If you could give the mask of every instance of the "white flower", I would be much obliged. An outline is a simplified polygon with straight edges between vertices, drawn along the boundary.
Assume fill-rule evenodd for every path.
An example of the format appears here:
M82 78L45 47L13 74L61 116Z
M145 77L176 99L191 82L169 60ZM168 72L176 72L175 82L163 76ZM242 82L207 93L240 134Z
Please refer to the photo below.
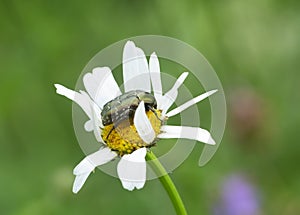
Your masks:
M172 138L183 138L196 140L208 144L214 145L215 143L209 132L204 129L196 127L178 126L164 125L160 122L181 112L192 105L206 98L218 90L213 90L200 95L176 108L168 112L169 109L176 99L178 93L178 89L182 84L188 75L185 71L177 80L173 87L163 96L159 62L155 53L152 54L149 61L149 66L143 50L135 46L132 41L128 41L125 45L123 55L123 77L125 93L134 90L139 90L151 93L151 87L158 105L152 111L145 109L145 104L143 100L138 104L134 114L132 126L128 124L122 125L122 122L114 127L114 124L104 126L102 122L103 119L101 115L104 105L122 94L113 76L109 67L94 68L92 72L84 75L83 82L87 92L82 91L76 92L56 83L55 85L57 94L63 95L77 103L87 115L90 119L84 124L85 131L93 131L98 142L104 143L104 147L86 157L74 168L73 173L76 177L73 186L73 192L77 193L81 188L92 171L97 167L110 161L119 156L121 159L117 167L117 172L122 184L124 188L131 191L135 188L140 189L144 186L146 179L146 163L145 159L147 148L151 147L157 139ZM128 133L131 134L125 138ZM121 133L126 129L126 132Z

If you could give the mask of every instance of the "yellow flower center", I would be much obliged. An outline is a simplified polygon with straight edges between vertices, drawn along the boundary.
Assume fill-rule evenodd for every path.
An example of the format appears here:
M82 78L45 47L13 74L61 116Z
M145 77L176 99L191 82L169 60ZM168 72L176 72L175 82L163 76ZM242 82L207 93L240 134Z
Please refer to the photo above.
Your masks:
M124 120L114 128L114 124L111 124L104 127L101 134L103 140L111 150L115 151L121 156L125 154L129 154L138 149L142 147L147 147L154 146L155 142L148 144L141 139L138 133L134 124L129 124L129 120ZM156 137L160 132L160 130L162 123L159 119L161 116L161 111L156 109L154 114L152 111L147 111L146 114L152 126Z

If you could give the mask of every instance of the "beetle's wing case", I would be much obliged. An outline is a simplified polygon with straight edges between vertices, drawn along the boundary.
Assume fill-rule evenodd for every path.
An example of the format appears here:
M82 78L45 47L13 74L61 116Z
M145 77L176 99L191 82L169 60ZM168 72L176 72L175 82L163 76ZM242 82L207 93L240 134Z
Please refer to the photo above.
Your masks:
M135 110L140 102L140 101L137 95L139 93L143 91L130 91L123 94L119 96L105 104L101 113L102 121L103 121L103 125L107 125L111 124L116 121L120 121L130 117L133 117ZM129 112L126 110L131 109Z
M156 108L157 105L155 97L151 94L150 93L139 90L133 90L135 91L130 91L123 94L119 96L105 104L101 113L102 121L103 121L103 125L108 125L116 122L120 122L126 119L130 119L132 124L132 119L134 116L135 111L142 100L145 104L145 108L148 110L152 108L152 107Z

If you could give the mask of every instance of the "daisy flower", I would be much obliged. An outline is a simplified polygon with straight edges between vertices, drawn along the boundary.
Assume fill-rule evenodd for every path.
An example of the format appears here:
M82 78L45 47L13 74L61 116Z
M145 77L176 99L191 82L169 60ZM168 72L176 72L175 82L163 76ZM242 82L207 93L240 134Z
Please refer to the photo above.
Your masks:
M195 140L208 144L214 145L215 143L209 132L203 128L171 125L166 125L166 120L204 99L216 92L218 90L213 90L200 95L168 112L169 109L175 101L178 94L178 90L188 76L188 72L182 73L170 90L164 94L162 92L162 87L159 62L155 53L152 53L149 60L149 64L142 49L136 47L132 41L128 41L125 45L123 52L123 69L124 95L121 91L114 78L110 68L106 67L98 67L93 69L92 72L84 75L83 80L84 85L87 92L83 91L76 92L65 87L59 84L55 84L57 93L70 99L79 105L90 119L84 125L85 130L89 132L94 132L95 137L99 143L102 143L99 150L87 156L74 168L73 173L76 177L73 186L73 192L76 193L80 190L90 174L96 167L102 165L111 161L117 157L121 158L117 166L117 172L123 187L128 190L140 189L144 186L146 179L146 163L145 158L147 151L152 146L160 139L177 138L183 138Z

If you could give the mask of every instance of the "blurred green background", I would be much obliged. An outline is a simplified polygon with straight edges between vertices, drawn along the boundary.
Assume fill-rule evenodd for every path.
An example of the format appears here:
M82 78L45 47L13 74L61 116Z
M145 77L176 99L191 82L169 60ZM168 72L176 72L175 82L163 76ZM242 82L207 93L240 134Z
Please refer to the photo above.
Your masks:
M190 214L214 214L213 209L222 201L220 197L224 180L234 174L244 174L258 191L259 214L286 215L300 214L299 130L300 124L299 68L300 46L300 5L298 1L260 0L248 1L233 0L223 1L115 1L42 1L0 0L0 63L1 67L0 90L0 172L0 214L26 215L49 214L175 214L173 207L158 180L147 182L145 188L139 191L129 192L122 189L119 180L98 171L90 177L79 194L75 195L71 192L73 180L72 169L84 156L78 144L72 127L71 102L55 94L53 83L61 83L73 89L78 76L85 65L99 50L119 40L137 35L154 34L169 36L185 41L203 53L213 66L223 84L228 104L228 122L223 141L217 153L210 163L201 169L196 165L203 145L197 145L191 155L171 176L174 180Z

